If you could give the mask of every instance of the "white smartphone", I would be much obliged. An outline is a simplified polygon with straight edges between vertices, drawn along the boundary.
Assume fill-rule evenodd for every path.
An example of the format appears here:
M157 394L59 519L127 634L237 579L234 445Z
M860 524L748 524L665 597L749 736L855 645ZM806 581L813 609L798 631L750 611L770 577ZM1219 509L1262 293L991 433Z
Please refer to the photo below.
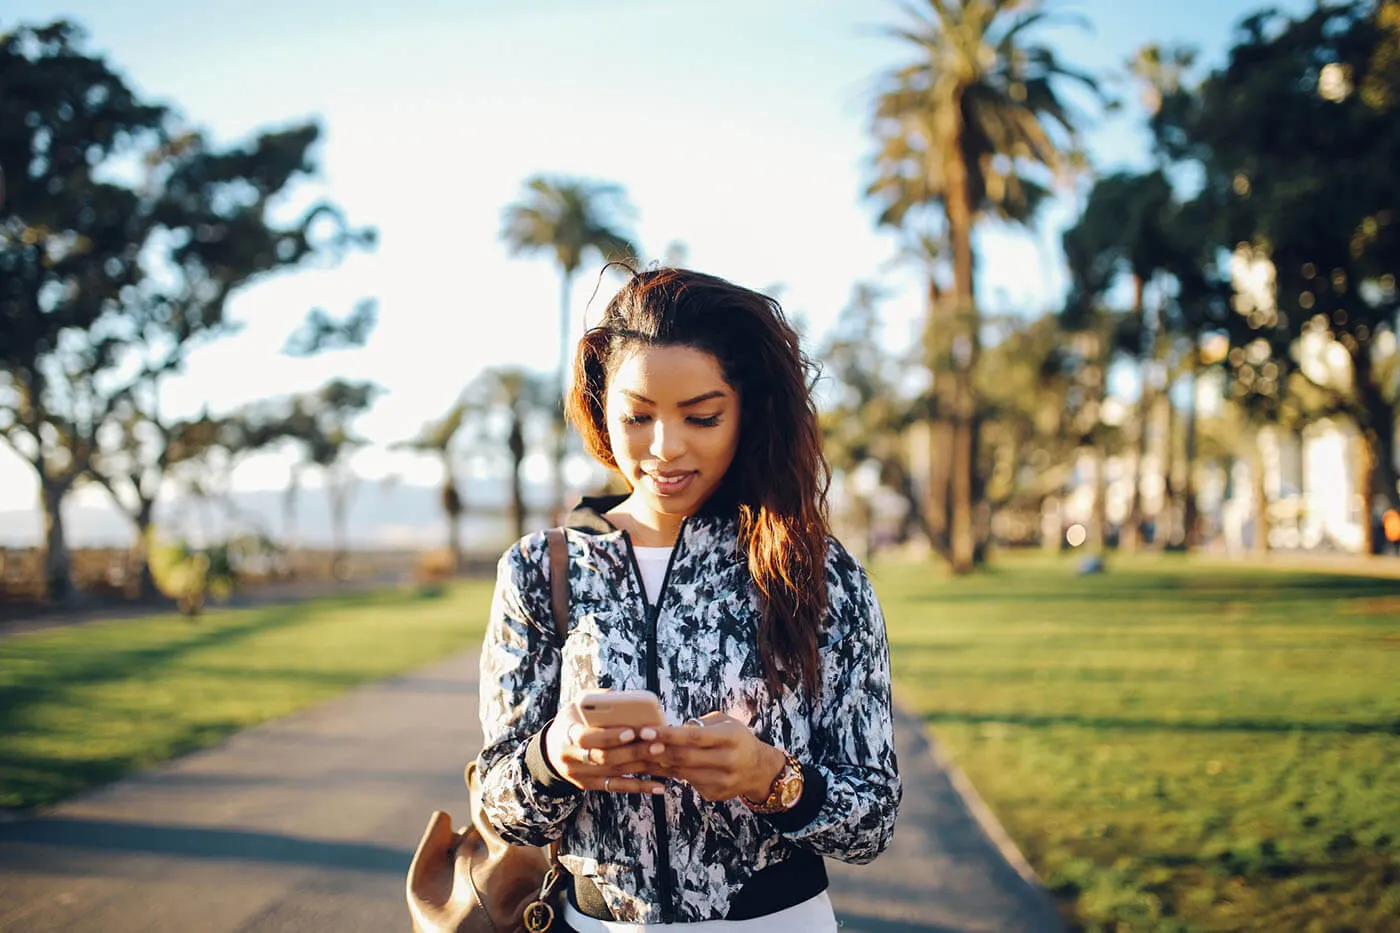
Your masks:
M657 696L649 690L610 691L606 690L593 690L582 693L577 700L584 722L591 727L648 726L663 726L665 721Z

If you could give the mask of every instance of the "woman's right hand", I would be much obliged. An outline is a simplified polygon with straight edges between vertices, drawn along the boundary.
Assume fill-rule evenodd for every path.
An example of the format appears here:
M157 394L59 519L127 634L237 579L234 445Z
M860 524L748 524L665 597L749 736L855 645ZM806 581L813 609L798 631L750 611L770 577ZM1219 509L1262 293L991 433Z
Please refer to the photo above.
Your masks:
M586 724L576 703L571 703L561 708L546 732L544 746L550 765L569 782L584 790L618 793L663 794L664 786L653 780L634 776L639 762L664 753L665 747L656 742L657 730L649 725L638 730L630 727L594 727Z

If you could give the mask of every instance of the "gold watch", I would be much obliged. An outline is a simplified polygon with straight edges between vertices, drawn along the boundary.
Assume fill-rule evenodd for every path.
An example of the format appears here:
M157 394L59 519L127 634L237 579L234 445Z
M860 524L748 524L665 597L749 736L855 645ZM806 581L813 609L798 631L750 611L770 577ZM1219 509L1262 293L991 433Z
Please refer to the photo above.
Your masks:
M784 751L785 763L771 784L767 797L762 801L756 802L741 794L741 799L753 811L760 814L772 814L784 812L795 806L802 796L804 785L804 776L801 765L793 755Z

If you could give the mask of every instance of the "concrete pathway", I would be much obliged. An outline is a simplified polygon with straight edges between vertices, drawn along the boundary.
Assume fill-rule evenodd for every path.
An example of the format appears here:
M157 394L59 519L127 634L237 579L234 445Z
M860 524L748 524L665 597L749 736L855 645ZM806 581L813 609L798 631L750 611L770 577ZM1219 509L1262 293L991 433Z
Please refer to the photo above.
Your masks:
M478 747L475 655L460 655L410 675L367 686L312 710L239 734L224 744L94 791L32 817L0 825L0 931L91 933L293 933L379 933L409 929L402 888L408 860L433 808L466 815L461 768ZM1060 930L1043 894L1011 867L954 786L958 776L939 766L917 722L905 715L898 725L900 766L907 789L893 847L870 867L832 864L833 896L845 933L998 933Z

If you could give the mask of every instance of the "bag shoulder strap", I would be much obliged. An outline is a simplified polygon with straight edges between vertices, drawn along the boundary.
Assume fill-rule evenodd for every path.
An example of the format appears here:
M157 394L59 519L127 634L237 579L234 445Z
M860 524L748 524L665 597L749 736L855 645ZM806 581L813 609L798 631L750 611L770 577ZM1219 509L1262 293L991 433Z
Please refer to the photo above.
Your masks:
M551 599L551 608L557 636L561 644L567 639L569 628L570 602L570 589L568 575L568 558L567 541L562 528L550 528L546 532L549 555Z
M568 638L571 593L569 584L567 539L562 528L555 528L546 530L546 538L548 546L550 571L551 607L557 636L561 645ZM547 855L550 865L550 872L545 876L541 898L562 876L562 866L559 860L560 842L556 839L547 846Z

